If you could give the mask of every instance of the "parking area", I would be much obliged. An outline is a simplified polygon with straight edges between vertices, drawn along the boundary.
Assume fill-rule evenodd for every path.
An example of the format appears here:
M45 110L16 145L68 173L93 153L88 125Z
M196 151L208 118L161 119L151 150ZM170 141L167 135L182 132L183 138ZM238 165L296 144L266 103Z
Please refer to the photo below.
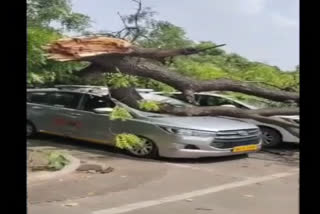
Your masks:
M171 159L149 160L130 157L114 149L101 145L93 145L88 143L53 137L44 136L28 141L28 147L46 147L56 149L66 150L83 163L94 161L112 167L113 171L107 174L76 172L58 179L28 184L28 209L31 214L75 213L80 214L104 214L127 213L131 214L158 213L229 213L245 214L284 213L298 213L299 169L299 151L296 145L285 144L282 148L254 153L247 156L220 158L207 158L195 160L189 159Z

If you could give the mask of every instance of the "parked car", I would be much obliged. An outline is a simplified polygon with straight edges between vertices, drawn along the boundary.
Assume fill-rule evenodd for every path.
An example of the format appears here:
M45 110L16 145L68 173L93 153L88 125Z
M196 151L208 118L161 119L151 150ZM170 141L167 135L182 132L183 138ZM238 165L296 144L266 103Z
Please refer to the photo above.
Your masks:
M299 143L299 138L295 136L282 127L265 123L250 119L238 119L243 121L255 124L259 127L262 133L263 141L263 147L275 147L282 143L282 142L286 142ZM245 109L257 109L257 107L253 106L237 100L231 98L224 95L213 93L196 93L195 96L196 102L201 106L224 106L235 107ZM295 123L299 123L299 115L285 116L277 115L276 117ZM170 97L186 102L184 95L179 92L171 93ZM162 94L164 93L158 92L153 92L156 94Z
M154 157L158 156L180 158L194 158L214 156L225 156L241 154L258 151L261 147L262 140L259 128L255 125L249 123L228 119L216 117L188 117L176 116L145 112L127 107L128 111L132 114L134 118L125 121L117 120L110 120L108 115L116 105L125 106L126 105L110 97L107 88L100 87L82 86L75 86L61 87L50 89L33 89L27 90L27 123L26 128L28 138L38 132L62 136L104 144L115 145L115 135L121 133L132 133L144 139L145 143L140 147L136 147L128 150L132 155L143 157ZM141 90L141 95L147 100L156 100L162 102L167 102L178 105L189 105L181 101L163 96L154 94Z

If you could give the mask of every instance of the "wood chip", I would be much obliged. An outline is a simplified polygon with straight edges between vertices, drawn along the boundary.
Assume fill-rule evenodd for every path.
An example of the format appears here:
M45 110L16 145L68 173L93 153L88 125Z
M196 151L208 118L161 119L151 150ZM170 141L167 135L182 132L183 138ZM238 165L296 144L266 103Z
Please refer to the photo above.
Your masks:
M78 206L78 203L74 202L69 202L71 203L67 203L62 206L71 207Z

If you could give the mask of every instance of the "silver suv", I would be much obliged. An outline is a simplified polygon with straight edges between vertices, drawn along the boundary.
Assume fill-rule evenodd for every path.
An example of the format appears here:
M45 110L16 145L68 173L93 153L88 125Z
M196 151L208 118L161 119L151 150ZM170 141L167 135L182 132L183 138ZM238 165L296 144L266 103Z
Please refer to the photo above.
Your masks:
M104 144L115 145L115 135L122 133L131 133L145 139L143 146L136 147L127 151L134 155L142 157L153 157L158 156L180 158L194 158L214 156L224 156L241 154L258 151L261 147L261 134L259 128L255 125L235 120L216 117L187 117L159 114L142 111L130 108L118 101L110 98L108 89L104 87L82 86L61 86L56 88L46 89L28 89L27 94L27 136L29 137L39 132L62 136ZM120 105L127 108L134 118L126 121L114 120L109 120L109 114L116 105ZM179 106L188 104L175 99L155 94L147 93L147 90L139 90L142 97L147 100L155 100L159 102L167 102Z

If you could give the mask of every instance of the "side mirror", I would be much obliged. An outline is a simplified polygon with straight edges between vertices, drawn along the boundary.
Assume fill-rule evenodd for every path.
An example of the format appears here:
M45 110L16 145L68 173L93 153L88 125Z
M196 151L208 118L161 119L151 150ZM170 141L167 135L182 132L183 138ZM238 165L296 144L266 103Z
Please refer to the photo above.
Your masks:
M112 112L113 108L109 108L107 107L105 108L97 108L93 109L94 112L100 114L106 114Z

